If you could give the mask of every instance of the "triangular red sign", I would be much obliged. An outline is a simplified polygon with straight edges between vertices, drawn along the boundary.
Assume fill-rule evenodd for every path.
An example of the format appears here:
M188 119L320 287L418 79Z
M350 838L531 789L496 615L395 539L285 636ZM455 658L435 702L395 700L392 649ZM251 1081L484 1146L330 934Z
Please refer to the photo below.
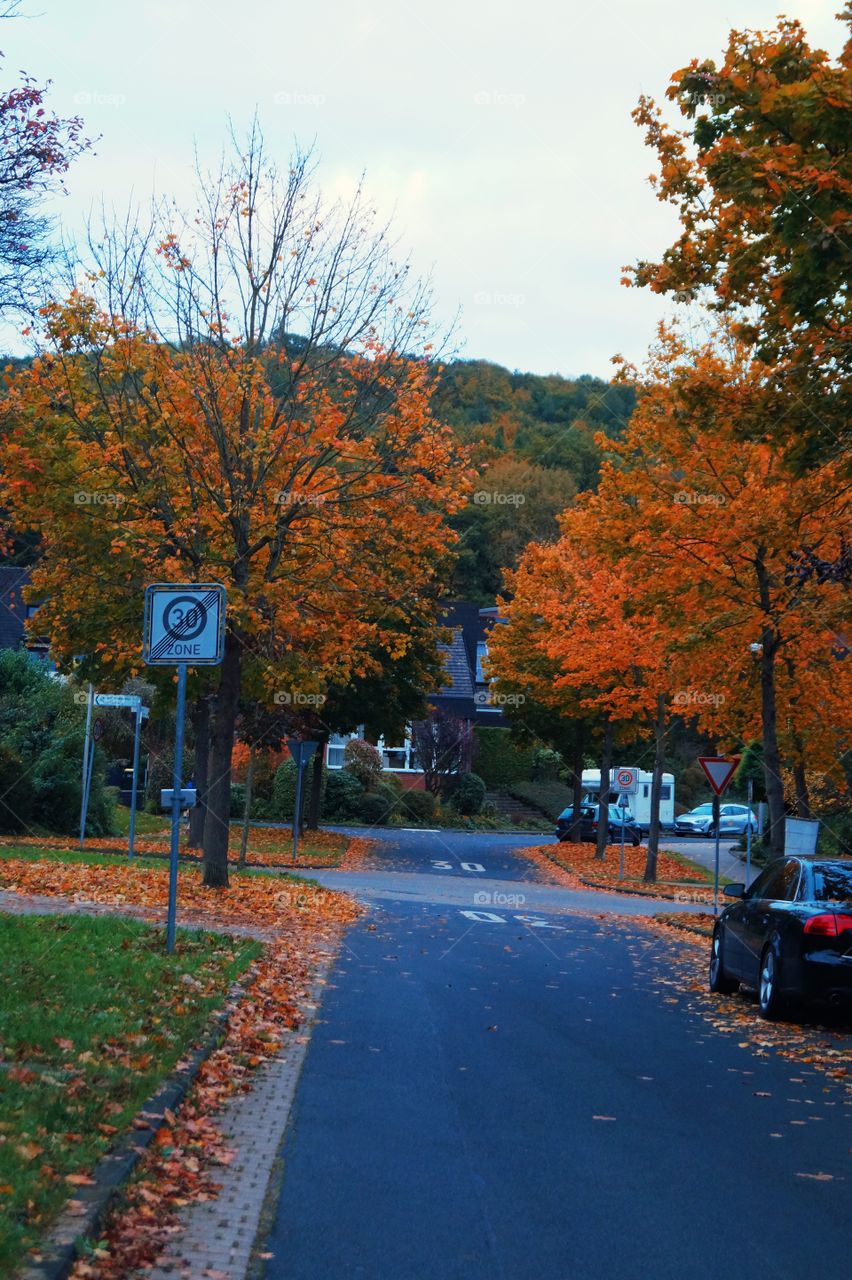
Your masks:
M699 757L699 762L715 794L721 797L739 764L740 757Z

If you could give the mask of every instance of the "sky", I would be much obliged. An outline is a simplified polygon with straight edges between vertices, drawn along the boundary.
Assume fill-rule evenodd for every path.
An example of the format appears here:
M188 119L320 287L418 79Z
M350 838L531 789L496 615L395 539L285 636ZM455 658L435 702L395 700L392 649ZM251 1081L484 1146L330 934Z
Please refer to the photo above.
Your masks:
M55 207L67 232L78 233L91 209L169 194L191 204L194 153L215 166L224 144L229 116L242 131L256 109L270 150L283 161L297 142L317 147L319 183L328 195L349 194L363 171L369 197L394 226L418 273L433 274L437 319L444 324L457 314L456 353L532 372L609 377L615 353L640 361L669 305L646 292L620 286L623 265L659 254L675 237L675 214L657 201L647 182L655 161L629 115L642 92L662 100L670 75L694 57L719 59L730 27L768 29L783 6L780 0L720 0L690 5L681 0L560 0L434 0L429 6L378 0L316 0L310 4L267 0L23 0L22 17L0 24L5 84L21 69L52 83L49 103L60 115L80 114L97 142L94 153L76 162L67 180L68 193ZM814 43L837 53L845 30L834 18L841 0L790 0Z

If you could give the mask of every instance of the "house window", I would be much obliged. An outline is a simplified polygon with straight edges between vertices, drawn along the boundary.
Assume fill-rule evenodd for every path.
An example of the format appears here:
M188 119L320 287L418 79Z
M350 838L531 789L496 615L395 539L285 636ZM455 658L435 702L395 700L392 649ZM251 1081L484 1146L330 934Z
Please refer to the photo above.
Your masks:
M419 770L415 749L407 732L402 745L386 746L383 738L379 738L377 748L382 756L383 768L391 772L410 772ZM327 750L326 764L329 769L342 769L344 765L344 751L347 742L362 735L356 733L348 735L331 735Z
M476 661L475 682L477 685L489 683L488 678L485 674L484 668L488 655L487 643L484 641L478 641L476 648Z

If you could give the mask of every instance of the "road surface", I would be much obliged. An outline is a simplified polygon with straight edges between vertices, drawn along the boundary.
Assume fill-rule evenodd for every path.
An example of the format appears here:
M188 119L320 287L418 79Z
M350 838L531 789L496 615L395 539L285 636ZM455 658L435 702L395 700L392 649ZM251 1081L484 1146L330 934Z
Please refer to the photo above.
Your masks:
M659 937L629 919L636 901L614 895L571 895L536 884L505 838L442 833L430 841L422 832L386 836L387 871L358 878L373 910L347 936L311 1041L283 1151L283 1176L263 1250L265 1280L569 1280L579 1276L699 1280L711 1275L833 1280L849 1274L850 1106L840 1083L774 1055L759 1057L699 1014L671 979L677 941ZM476 893L503 897L475 903Z

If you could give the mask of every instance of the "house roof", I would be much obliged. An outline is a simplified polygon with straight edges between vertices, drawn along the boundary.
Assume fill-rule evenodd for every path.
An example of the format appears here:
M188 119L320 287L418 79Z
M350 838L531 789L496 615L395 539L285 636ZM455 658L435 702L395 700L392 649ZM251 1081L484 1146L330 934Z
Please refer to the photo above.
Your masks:
M22 596L22 590L29 582L29 573L27 569L13 566L0 566L0 650L21 648L24 640L24 623L26 616L26 608Z
M429 703L460 718L473 720L492 726L504 727L506 722L502 715L487 708L487 683L476 678L478 645L486 641L489 629L496 619L496 609L483 608L473 601L445 602L441 625L452 630L451 643L439 643L438 648L443 655L448 676L447 683L429 695Z

